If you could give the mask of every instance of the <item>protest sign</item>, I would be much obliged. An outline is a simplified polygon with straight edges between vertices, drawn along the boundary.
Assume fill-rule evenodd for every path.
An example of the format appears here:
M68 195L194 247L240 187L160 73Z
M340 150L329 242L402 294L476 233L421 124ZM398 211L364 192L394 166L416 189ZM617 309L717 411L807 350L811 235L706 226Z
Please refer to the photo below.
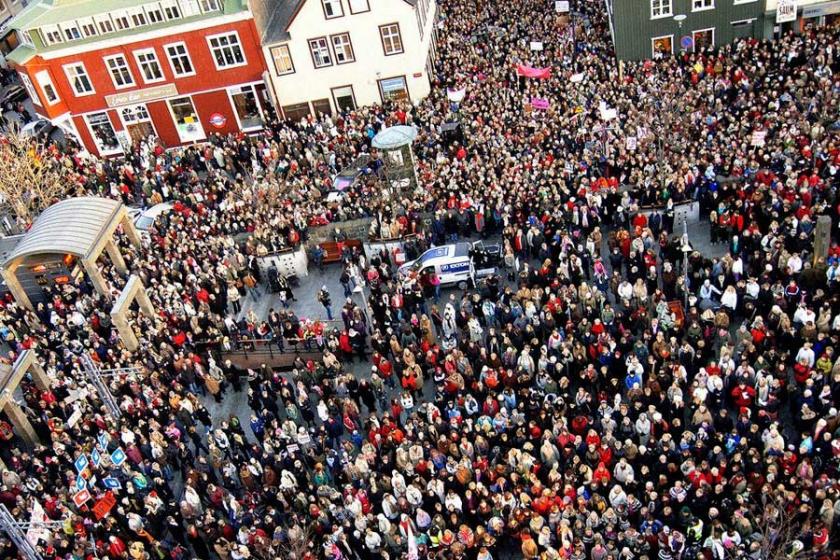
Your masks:
M104 518L116 504L116 499L111 491L107 491L105 496L96 502L92 509L93 513L98 521Z
M121 448L117 448L110 456L110 459L115 466L119 466L126 461L126 456L124 452Z
M568 13L570 10L570 2L567 0L556 0L554 4L556 13Z
M76 469L79 473L85 469L89 463L87 456L83 454L76 458L74 464Z
M538 41L531 41L530 44L530 50L535 51L542 51L544 47L543 48L543 43Z
M77 507L82 507L85 503L91 499L91 495L89 490L85 489L80 491L73 496L73 501Z
M542 110L547 110L550 105L549 99L533 97L531 99L531 104L535 109Z

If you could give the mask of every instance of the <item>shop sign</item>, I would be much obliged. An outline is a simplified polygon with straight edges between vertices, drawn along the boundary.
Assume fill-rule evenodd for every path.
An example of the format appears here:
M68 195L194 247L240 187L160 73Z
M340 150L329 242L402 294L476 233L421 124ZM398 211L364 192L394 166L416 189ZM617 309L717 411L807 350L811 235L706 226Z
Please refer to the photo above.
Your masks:
M131 104L137 104L166 98L174 96L178 94L177 85L173 83L154 87L128 92L104 96L108 107L114 107Z
M797 0L778 0L776 11L776 23L782 23L794 21L796 20L797 8Z
M214 113L210 115L209 121L210 125L216 128L220 129L224 127L226 123L226 118L223 114L219 113Z

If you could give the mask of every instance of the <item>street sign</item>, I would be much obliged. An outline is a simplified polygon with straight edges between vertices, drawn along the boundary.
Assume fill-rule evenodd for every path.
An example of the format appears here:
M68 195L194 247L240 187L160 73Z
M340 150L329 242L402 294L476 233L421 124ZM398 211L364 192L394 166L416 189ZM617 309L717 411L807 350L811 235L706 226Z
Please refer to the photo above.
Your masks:
M683 36L680 41L681 46L684 50L688 50L692 49L694 43L692 37L690 36Z

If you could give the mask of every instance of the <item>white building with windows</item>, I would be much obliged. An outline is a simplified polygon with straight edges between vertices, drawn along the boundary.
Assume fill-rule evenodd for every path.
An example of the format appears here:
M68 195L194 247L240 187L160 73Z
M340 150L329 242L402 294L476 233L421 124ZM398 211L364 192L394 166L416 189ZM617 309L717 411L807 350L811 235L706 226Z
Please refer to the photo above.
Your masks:
M252 6L261 35L269 82L273 87L277 107L285 118L296 120L308 114L329 113L390 100L418 101L429 93L433 76L435 23L437 8L434 0L256 0Z

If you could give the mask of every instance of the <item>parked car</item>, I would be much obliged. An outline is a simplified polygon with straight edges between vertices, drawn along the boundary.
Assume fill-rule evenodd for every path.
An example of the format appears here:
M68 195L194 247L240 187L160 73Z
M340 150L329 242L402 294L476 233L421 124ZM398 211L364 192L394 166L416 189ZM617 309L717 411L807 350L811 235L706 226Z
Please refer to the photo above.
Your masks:
M13 104L25 100L28 96L26 89L22 86L18 85L13 85L8 88L0 99L0 106L7 110L13 109Z
M25 137L30 137L42 140L48 140L53 132L57 127L47 120L43 119L37 119L27 124L21 129L20 134Z
M165 202L156 205L138 214L134 220L134 225L142 237L148 240L150 237L149 230L155 222L157 218L170 212L174 206L174 202ZM132 215L130 211L128 215Z

